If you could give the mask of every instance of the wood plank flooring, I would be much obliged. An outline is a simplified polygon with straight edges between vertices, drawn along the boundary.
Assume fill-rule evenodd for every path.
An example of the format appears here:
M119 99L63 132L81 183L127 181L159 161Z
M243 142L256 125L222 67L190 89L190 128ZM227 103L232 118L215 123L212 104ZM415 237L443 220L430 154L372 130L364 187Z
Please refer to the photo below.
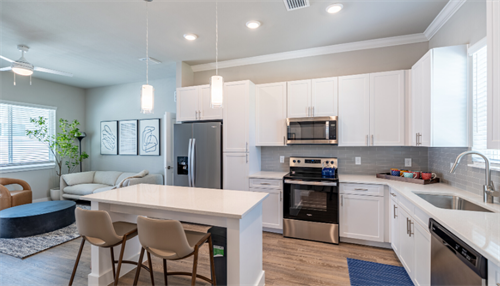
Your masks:
M398 266L402 266L394 252L390 250L345 243L335 245L294 239L284 238L279 234L263 233L263 267L266 272L266 285L350 285L346 257ZM67 285L81 240L77 239L22 260L0 253L0 285L4 286L45 285ZM87 243L83 252L79 267L73 285L87 285L87 276L90 272L90 247ZM204 245L200 252L198 273L210 277L209 267L208 246ZM191 272L192 266L192 258L181 261L174 261L168 262L168 271L184 271ZM162 260L152 257L153 262L155 285L163 285ZM190 285L190 278L169 276L169 285ZM136 271L132 271L121 278L119 285L132 285ZM141 270L139 285L151 285L149 273ZM203 226L184 224L186 229L201 231L206 231L207 227ZM209 285L203 281L198 281L196 285Z

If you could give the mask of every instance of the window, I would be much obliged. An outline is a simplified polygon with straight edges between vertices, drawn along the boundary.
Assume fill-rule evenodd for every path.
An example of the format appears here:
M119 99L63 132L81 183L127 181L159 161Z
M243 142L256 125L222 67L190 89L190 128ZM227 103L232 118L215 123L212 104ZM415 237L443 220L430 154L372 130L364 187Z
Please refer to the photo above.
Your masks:
M500 164L500 150L495 150L487 149L487 47L485 46L472 55L472 89L473 111L473 150L479 151L485 154L490 159L492 163L496 163ZM473 156L473 161L483 162L483 159L478 156Z
M49 126L49 133L54 135L55 129L55 108L32 106L0 101L0 167L2 170L17 169L23 167L35 167L38 165L45 165L49 163L54 163L54 158L46 143L40 142L36 139L30 139L26 134L26 130L34 130L34 125L30 122L30 118L42 116L48 120Z

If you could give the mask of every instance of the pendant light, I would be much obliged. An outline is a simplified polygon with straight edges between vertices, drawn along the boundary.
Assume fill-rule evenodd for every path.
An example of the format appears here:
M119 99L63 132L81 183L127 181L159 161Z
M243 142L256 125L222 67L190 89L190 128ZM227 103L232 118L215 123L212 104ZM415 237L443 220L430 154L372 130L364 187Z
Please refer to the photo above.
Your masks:
M224 82L222 76L218 76L218 5L217 0L216 1L216 75L212 76L210 81L211 99L211 108L222 108L223 106L223 90Z
M146 72L146 84L142 85L141 96L141 110L140 112L145 114L150 113L154 113L154 90L153 86L149 85L148 79L149 67L149 9L148 4L153 0L145 0L146 2L147 21L146 38L146 63L147 67Z

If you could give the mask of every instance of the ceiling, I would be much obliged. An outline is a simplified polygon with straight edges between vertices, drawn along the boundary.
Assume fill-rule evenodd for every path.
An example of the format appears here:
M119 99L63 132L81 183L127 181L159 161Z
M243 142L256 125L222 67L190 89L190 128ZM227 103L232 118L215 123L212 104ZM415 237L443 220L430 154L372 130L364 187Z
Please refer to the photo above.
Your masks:
M31 48L26 58L34 65L73 73L75 77L71 78L35 72L35 77L79 87L86 88L134 82L145 80L145 64L137 59L145 57L146 5L143 0L123 1L69 0L49 1L45 0L15 1L3 0L0 4L1 29L0 34L0 54L12 59L17 59L21 56L16 46L23 43ZM447 0L340 1L311 1L311 7L287 12L282 0L253 1L243 0L219 1L219 60L228 60L337 44L418 33L422 33L446 4ZM175 76L175 62L184 61L192 65L213 62L215 58L215 1L168 1L154 0L150 5L149 56L162 61L160 65L150 65L150 80ZM332 15L325 12L327 5L341 2L345 7L340 13ZM246 28L245 23L250 20L262 21L262 26L254 31ZM188 41L183 38L184 33L195 33L200 37L194 41ZM8 62L0 60L0 67L8 66Z

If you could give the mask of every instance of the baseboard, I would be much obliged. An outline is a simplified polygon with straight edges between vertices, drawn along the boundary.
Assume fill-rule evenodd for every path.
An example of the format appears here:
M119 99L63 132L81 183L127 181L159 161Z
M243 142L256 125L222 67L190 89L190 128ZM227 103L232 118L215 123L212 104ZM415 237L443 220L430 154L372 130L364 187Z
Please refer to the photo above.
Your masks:
M340 242L356 244L368 246L383 248L388 249L392 249L392 247L390 243L386 242L379 242L369 241L357 239L350 238L340 237Z
M269 232L273 233L282 234L283 232L283 230L282 229L278 229L263 227L263 231L265 232Z
M41 202L50 201L50 198L48 197L43 198L35 199L31 202L36 203Z

